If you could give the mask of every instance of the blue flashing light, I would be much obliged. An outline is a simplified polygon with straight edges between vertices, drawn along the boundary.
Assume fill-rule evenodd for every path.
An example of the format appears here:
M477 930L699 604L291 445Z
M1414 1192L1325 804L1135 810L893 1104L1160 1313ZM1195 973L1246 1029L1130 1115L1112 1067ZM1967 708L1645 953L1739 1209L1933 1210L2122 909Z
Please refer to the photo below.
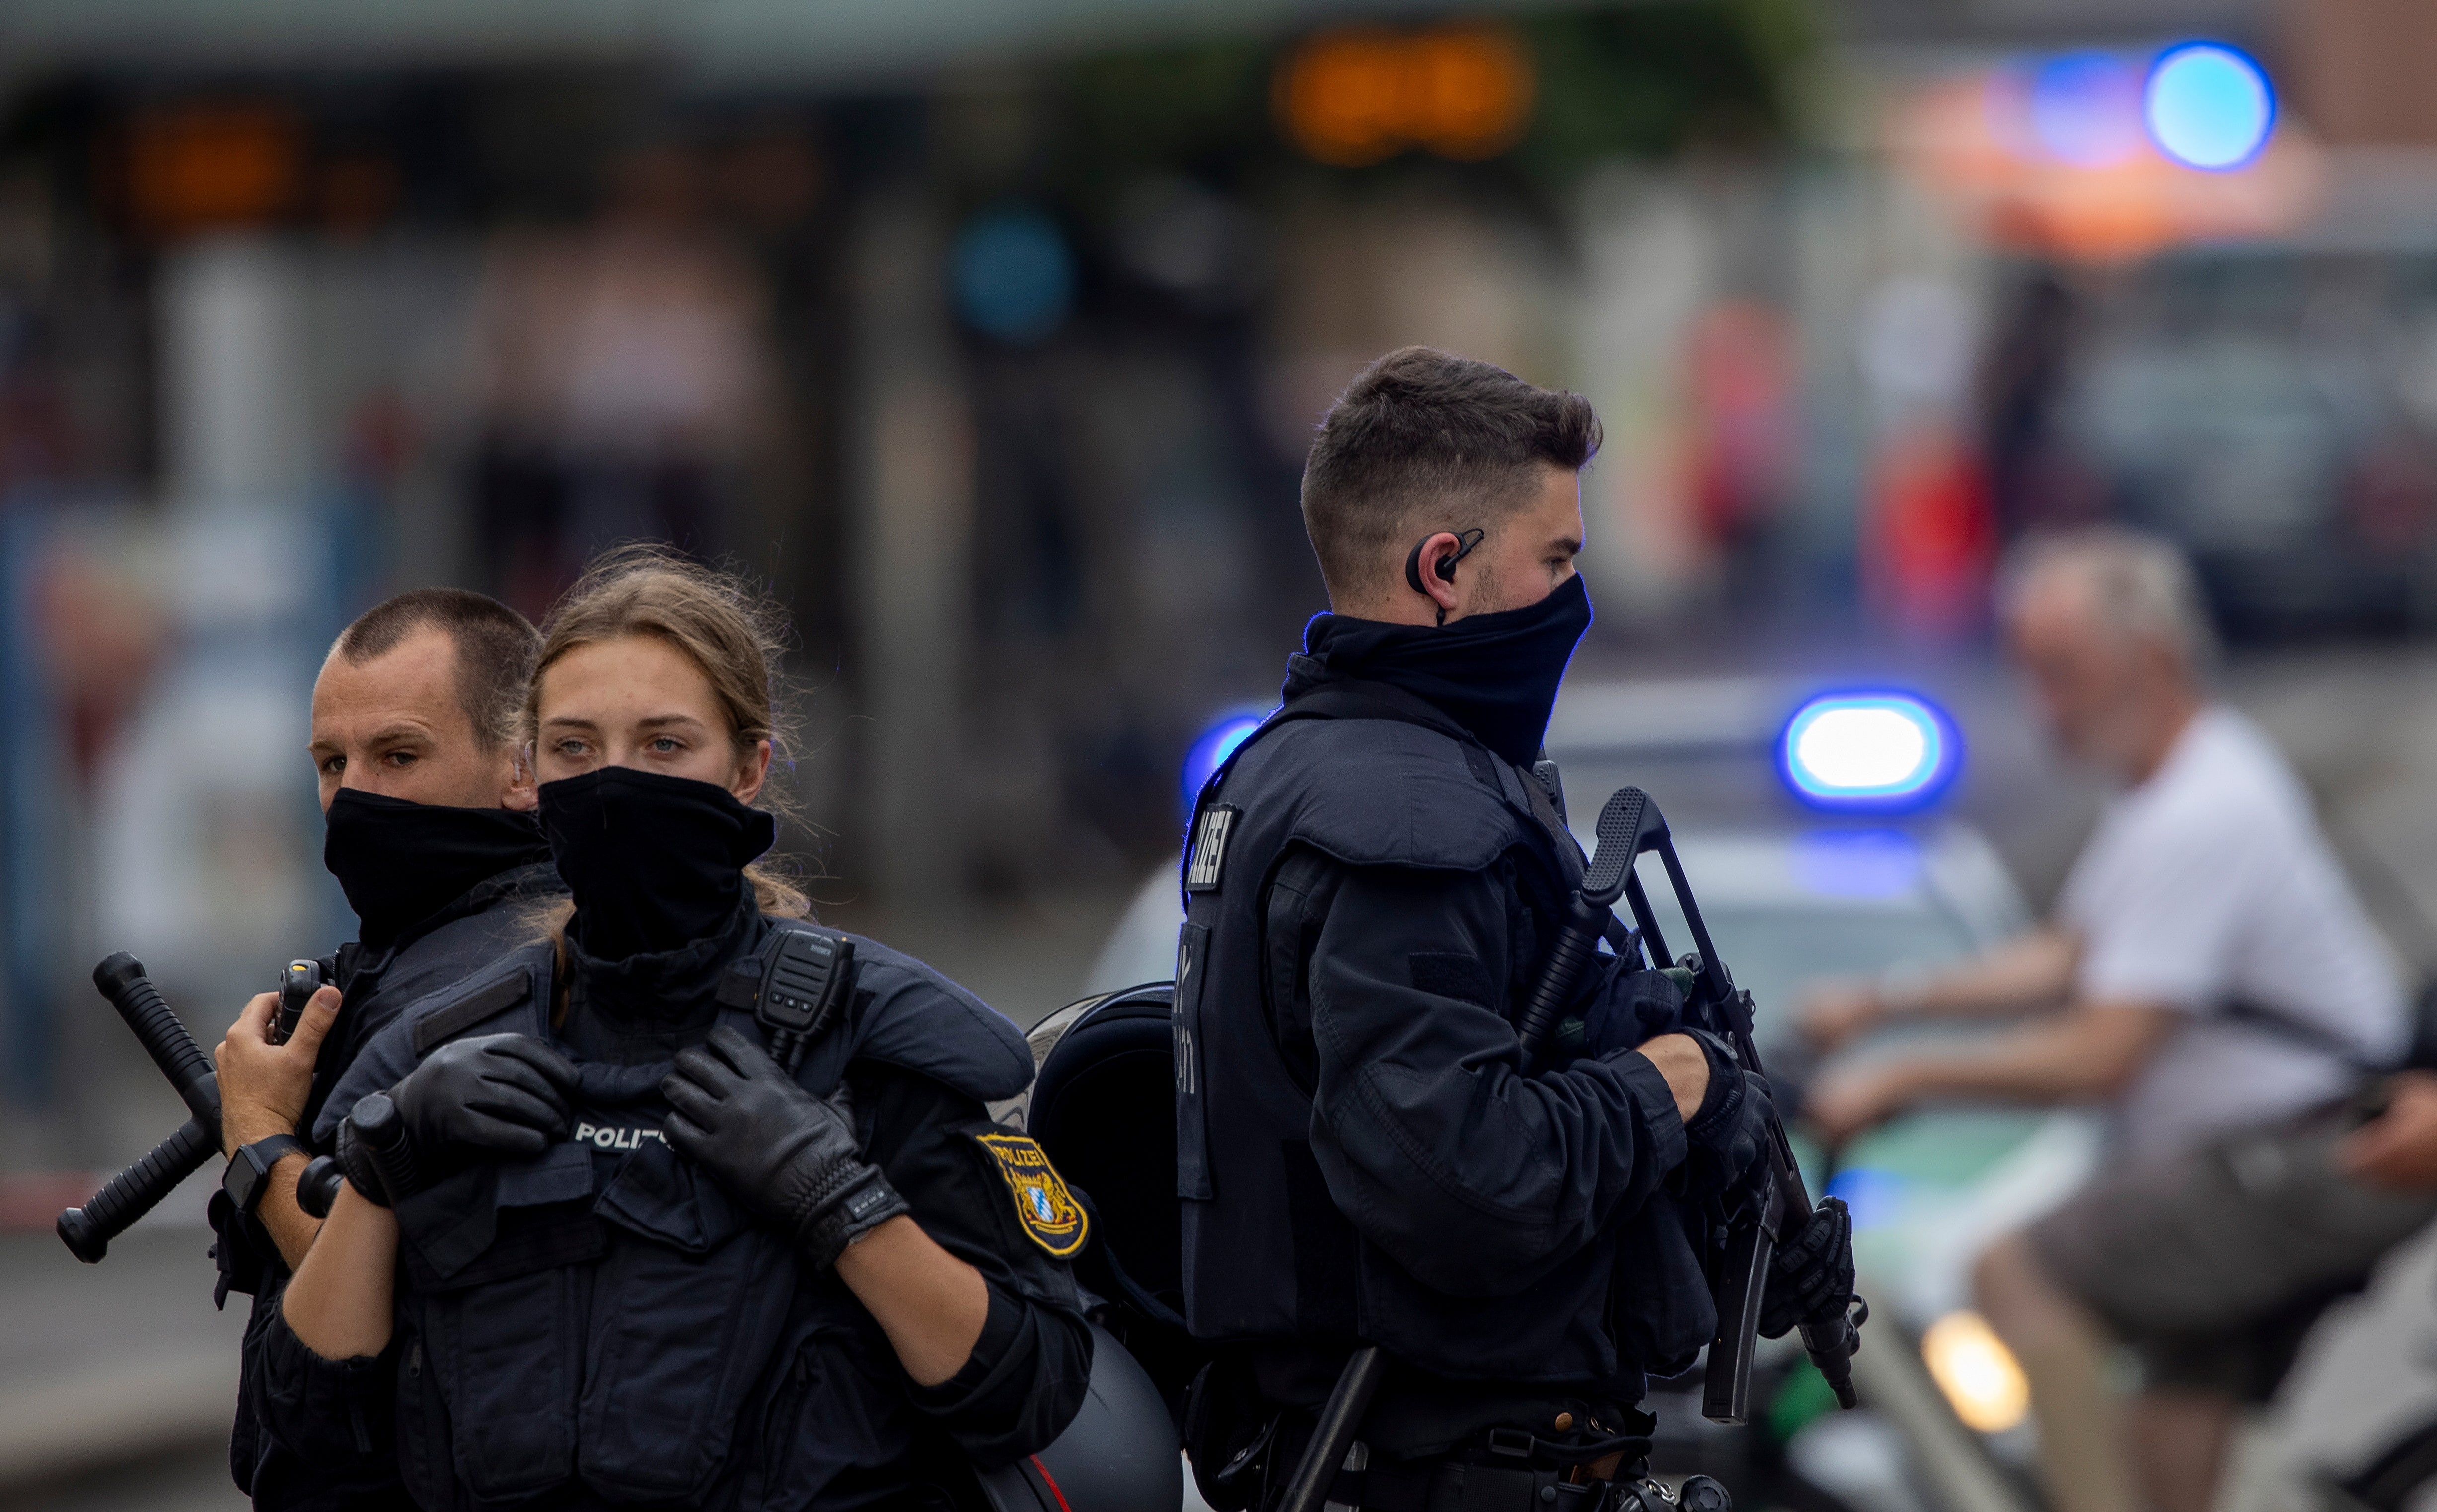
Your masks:
M2033 73L2029 83L2029 113L2033 132L2042 148L2056 159L2080 167L2104 167L2131 156L2140 148L2139 80L2125 61L2113 53L2094 50L2068 53L2043 61Z
M2144 114L2151 138L2166 156L2190 167L2226 172L2248 165L2266 146L2273 128L2277 104L2267 73L2256 61L2236 48L2218 43L2194 43L2167 49L2151 67L2145 94Z
M1259 727L1270 711L1239 707L1223 714L1198 738L1185 756L1182 771L1182 805L1188 821L1202 787L1227 757Z
M1788 721L1780 742L1780 765L1786 781L1805 802L1826 808L1898 810L1920 808L1935 800L1956 773L1962 754L1959 736L1944 714L1921 699L1901 692L1828 694L1804 704Z

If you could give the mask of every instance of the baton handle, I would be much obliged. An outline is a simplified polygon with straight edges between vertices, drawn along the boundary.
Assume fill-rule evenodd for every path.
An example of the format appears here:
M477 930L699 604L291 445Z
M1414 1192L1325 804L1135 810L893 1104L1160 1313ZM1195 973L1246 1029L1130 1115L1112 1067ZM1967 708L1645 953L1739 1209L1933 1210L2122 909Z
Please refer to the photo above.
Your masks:
M1387 1368L1385 1356L1377 1346L1366 1345L1354 1351L1335 1384L1278 1507L1278 1512L1320 1512Z
M69 1208L61 1213L56 1225L60 1237L76 1257L86 1263L98 1262L106 1254L108 1243L166 1198L178 1186L220 1152L217 1128L207 1128L199 1121L189 1121L131 1166L118 1173L81 1208Z
M205 1123L217 1134L219 1110L212 1065L134 957L124 951L110 955L94 969L95 985L116 1011L199 1121Z

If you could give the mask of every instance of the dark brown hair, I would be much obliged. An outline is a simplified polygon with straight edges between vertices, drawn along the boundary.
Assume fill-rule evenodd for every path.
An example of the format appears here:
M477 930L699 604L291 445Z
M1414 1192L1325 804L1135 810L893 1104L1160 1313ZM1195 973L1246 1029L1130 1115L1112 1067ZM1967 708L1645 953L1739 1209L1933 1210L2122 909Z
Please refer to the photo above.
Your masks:
M764 808L779 808L782 796L775 779L789 759L788 741L776 713L786 629L785 614L741 578L702 565L661 547L640 545L615 548L596 559L552 608L545 621L521 720L528 739L536 728L543 673L555 660L578 646L633 635L654 635L676 648L704 673L740 756L766 739L773 743L773 777L757 802ZM766 859L745 867L763 912L803 918L811 910L803 892L770 870Z
M1435 530L1487 527L1529 499L1542 465L1579 471L1602 444L1601 426L1587 401L1576 392L1540 389L1498 367L1428 347L1411 346L1383 355L1357 376L1327 412L1307 455L1301 493L1305 523L1333 600L1361 596L1389 585L1394 550Z
M497 750L518 741L527 691L542 644L540 633L517 611L482 594L456 588L434 587L411 590L390 598L359 616L338 637L332 652L356 667L392 652L415 633L430 627L447 635L455 652L454 682L458 700L483 749Z

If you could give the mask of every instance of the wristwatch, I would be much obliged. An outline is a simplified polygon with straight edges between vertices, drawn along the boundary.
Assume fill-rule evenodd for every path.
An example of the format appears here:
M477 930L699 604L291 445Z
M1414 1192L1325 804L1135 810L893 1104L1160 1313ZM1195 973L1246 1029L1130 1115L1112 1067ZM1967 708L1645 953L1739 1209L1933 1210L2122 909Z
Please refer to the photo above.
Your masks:
M222 1190L229 1197L240 1220L253 1218L265 1188L265 1179L275 1163L289 1154L307 1154L307 1146L294 1134L275 1134L238 1148L230 1160L223 1176Z

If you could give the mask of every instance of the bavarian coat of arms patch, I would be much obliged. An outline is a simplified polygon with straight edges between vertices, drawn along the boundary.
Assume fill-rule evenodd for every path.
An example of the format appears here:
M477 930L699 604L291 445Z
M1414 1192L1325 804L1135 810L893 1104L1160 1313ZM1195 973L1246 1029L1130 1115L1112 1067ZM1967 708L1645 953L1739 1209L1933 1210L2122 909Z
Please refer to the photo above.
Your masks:
M1084 1211L1039 1145L1030 1138L1007 1132L973 1136L991 1156L1011 1191L1018 1220L1026 1234L1050 1255L1063 1259L1077 1254L1087 1239L1087 1224Z

